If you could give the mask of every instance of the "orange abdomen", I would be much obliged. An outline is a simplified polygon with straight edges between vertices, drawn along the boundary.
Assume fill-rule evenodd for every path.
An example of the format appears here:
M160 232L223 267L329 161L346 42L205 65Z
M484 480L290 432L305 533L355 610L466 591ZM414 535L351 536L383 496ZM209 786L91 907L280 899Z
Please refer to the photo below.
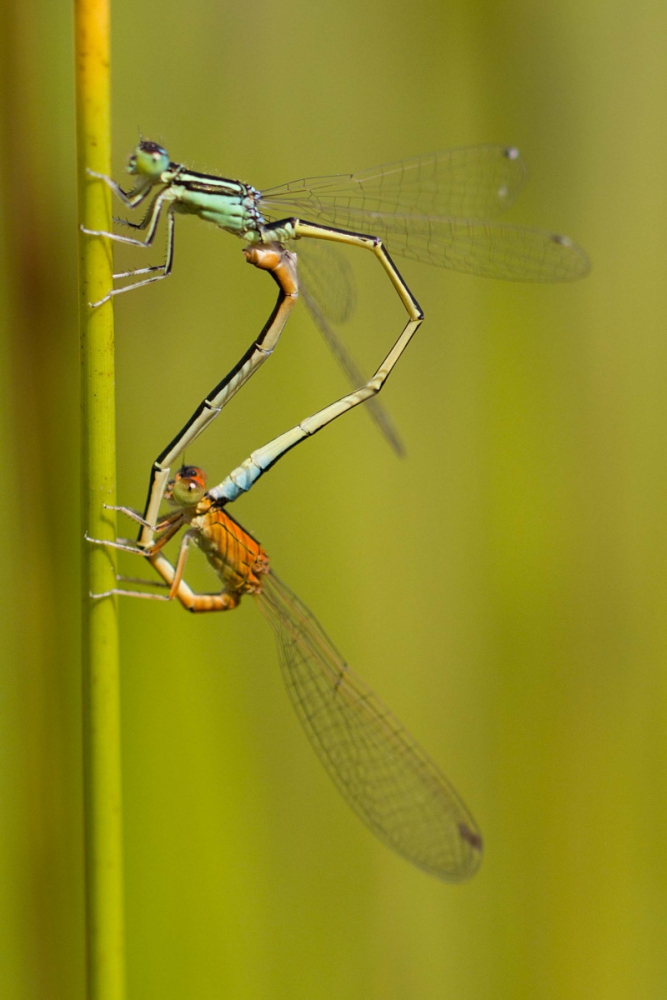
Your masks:
M261 592L262 578L268 571L269 567L268 555L259 543L239 524L222 509L212 509L194 521L199 521L198 544L215 570L227 585L228 590L239 594L248 593L257 593Z

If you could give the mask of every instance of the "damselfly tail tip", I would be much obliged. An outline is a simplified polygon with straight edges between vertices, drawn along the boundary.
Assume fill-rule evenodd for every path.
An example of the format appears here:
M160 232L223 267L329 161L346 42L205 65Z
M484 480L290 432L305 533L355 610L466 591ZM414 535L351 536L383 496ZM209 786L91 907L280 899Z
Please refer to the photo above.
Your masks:
M464 822L459 822L459 833L462 839L468 843L472 848L480 852L482 851L483 843L481 835L477 832L473 830Z

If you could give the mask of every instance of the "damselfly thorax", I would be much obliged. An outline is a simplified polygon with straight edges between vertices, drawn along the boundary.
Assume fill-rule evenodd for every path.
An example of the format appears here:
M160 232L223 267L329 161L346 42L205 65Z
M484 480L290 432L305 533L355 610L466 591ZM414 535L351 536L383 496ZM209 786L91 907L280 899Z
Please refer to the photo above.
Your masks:
M262 546L232 517L214 503L208 501L208 509L195 517L190 526L197 532L195 542L206 557L209 563L226 585L230 592L238 595L261 592L262 579L269 570L269 558Z

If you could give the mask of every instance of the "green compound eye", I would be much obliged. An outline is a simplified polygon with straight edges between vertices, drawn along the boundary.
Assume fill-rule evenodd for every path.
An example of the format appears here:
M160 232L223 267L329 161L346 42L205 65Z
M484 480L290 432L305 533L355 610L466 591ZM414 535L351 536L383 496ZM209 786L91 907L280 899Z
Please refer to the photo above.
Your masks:
M169 167L170 160L167 151L155 143L147 140L140 143L128 161L128 172L134 174L157 178Z

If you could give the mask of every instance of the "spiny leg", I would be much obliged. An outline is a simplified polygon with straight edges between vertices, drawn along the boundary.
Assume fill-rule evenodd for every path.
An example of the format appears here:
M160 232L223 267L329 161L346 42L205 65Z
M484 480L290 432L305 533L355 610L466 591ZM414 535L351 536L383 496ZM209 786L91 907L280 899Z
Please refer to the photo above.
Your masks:
M113 222L135 230L143 230L147 227L149 219L148 213L139 223L118 217L113 216Z
M171 596L126 590L116 587L106 591L98 593L90 592L90 597L97 600L112 596L130 596L144 599L166 601L170 600ZM145 559L147 555L145 551L123 540L112 541L93 538L85 532L84 537L86 541L109 548L130 552L141 556ZM155 581L151 581L135 578L127 578L116 573L116 580L124 582L136 582L144 585L161 587L166 585ZM133 518L138 515L130 509L111 507L104 505L110 509L119 509Z
M161 594L155 594L147 592L128 590L121 588L113 588L107 591L97 593L89 592L90 599L98 600L114 596L124 596L151 600L163 601L168 601L172 600L169 596Z
M173 257L173 215L170 213L168 221L172 224L172 230L171 237L168 241L168 252L165 264L133 269L126 271L113 274L113 278L117 279L164 270L171 273L171 260ZM114 217L113 221L118 224L135 230L142 231L146 229L151 221L152 211L152 204L141 221L137 223L124 219ZM136 287L134 284L118 291L120 292ZM138 241L143 245L143 241ZM139 284L147 283L146 281Z
M280 289L277 302L264 328L232 370L221 380L200 404L183 428L155 460L152 468L142 530L139 535L138 544L151 549L156 521L169 475L171 463L218 415L224 407L271 354L275 348L289 315L298 298L298 282L295 256L278 244L264 244L247 248L243 251L249 263L262 270L267 270Z
M155 544L153 554L149 554L145 549L99 538L92 538L86 533L86 541L139 555L144 559L148 559L162 577L163 583L153 580L144 580L130 577L126 578L116 573L116 581L139 583L146 586L169 587L169 594L153 594L140 590L127 590L123 587L115 587L98 594L90 593L92 600L100 600L105 597L135 597L147 601L171 601L175 598L189 610L200 610L223 611L238 605L238 595L235 602L222 594L196 594L183 579L183 573L190 532L184 537L184 542L181 546L178 569L174 568L166 557L159 550L182 528L181 511L171 517L172 523ZM123 512L134 518L138 518L136 512L129 509Z
M138 511L123 505L113 505L103 504L104 509L107 509L122 513L131 519L145 526L150 526L139 513Z
M114 217L113 221L117 223L133 229L142 231L148 228L152 223L153 217L156 210L156 204L161 194L166 193L162 190L148 206L143 218L138 222L134 222L127 220ZM146 190L150 191L150 187Z
M177 511L153 527L148 525L136 512L129 508L115 507L109 507L109 509L119 510L138 522L151 528L153 535L158 534L157 540L153 540L150 551L124 539L118 539L114 541L94 538L85 531L84 538L88 542L137 554L145 558L152 554L158 553L180 530L184 523L182 510Z
M157 265L141 268L136 268L123 272L114 273L112 277L115 279L130 277L162 270L165 266L163 265ZM135 285L133 284L128 286L128 289L135 287ZM126 289L122 289L118 291L125 291Z
M189 544L193 540L194 532L190 530L184 534L180 547L178 559L175 569L164 556L153 556L152 562L159 559L162 569L161 573L164 582L144 580L140 578L124 578L117 574L116 581L133 582L149 586L162 587L169 587L168 595L146 593L142 591L132 591L121 588L114 588L108 591L96 594L91 593L91 598L98 599L114 595L119 596L126 596L165 601L169 601L176 597L191 604L188 593L189 589L184 583L183 575L187 558ZM93 539L86 536L88 541L106 544L111 547L124 549L148 558L148 554L143 550L136 548ZM167 581L165 576L171 576L171 581ZM169 571L165 571L165 565L169 567Z
M102 545L106 547L141 555L146 556L146 552L138 547L124 540L105 540L92 537L85 531L84 539L93 544Z
M130 191L126 192L111 178L106 175L87 168L86 173L91 177L103 181L125 206L131 209L135 208L144 201L149 194L152 188L152 184L147 178L140 182Z
M113 275L114 279L155 271L162 271L162 273L143 280L131 283L120 288L113 289L105 296L96 302L90 304L90 308L97 308L113 297L158 281L168 277L171 273L173 264L175 223L173 210L167 209L167 252L164 264L126 272L120 272ZM82 230L90 235L108 236L118 241L140 246L150 246L154 238L161 207L152 223L145 241L128 238L106 233Z
M149 247L153 242L157 229L162 211L165 205L173 201L173 193L167 188L158 194L150 204L147 212L148 224L148 232L144 240L105 231L90 230L82 226L80 227L82 232L88 235L105 237L113 241L141 247Z
M116 511L124 514L132 520L143 526L161 534L165 530L172 527L178 522L180 522L182 516L181 511L177 511L166 517L156 524L149 522L143 517L135 509L119 505L111 505L103 504L104 508ZM141 549L142 553L145 551Z

